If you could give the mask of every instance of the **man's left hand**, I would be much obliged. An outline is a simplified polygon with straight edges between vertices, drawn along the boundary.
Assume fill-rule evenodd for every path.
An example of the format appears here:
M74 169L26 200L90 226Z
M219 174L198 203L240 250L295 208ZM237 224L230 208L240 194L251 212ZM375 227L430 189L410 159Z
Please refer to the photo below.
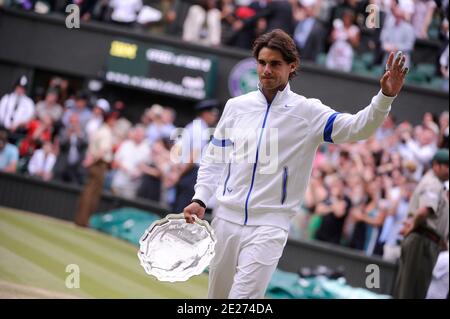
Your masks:
M406 57L399 50L394 59L394 54L392 51L390 54L386 66L386 70L383 76L380 81L382 92L384 95L392 97L396 96L400 91L404 83L405 77L409 70L405 65Z
M409 218L405 220L404 219L403 226L400 231L399 234L405 237L410 233L412 232L414 225L413 220L410 218Z

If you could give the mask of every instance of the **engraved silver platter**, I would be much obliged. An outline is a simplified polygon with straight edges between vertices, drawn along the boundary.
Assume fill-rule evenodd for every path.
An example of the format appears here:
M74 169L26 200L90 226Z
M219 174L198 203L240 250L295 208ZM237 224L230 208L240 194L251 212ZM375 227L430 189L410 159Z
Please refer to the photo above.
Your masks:
M202 273L209 264L214 255L214 247L216 243L216 238L213 230L207 221L196 218L194 223L190 224L185 221L183 213L179 214L169 214L164 218L156 221L145 231L140 240L140 249L138 253L140 263L145 270L147 274L155 276L158 280L171 282L184 281L195 275Z

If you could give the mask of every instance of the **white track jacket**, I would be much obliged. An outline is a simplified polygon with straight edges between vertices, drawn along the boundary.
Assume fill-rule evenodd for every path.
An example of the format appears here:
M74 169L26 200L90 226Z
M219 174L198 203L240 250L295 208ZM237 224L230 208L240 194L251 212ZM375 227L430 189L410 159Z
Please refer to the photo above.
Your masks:
M291 217L298 212L309 181L313 162L318 146L324 142L335 143L352 142L368 138L384 120L389 112L394 98L383 95L381 91L374 97L369 105L354 115L338 113L318 100L306 98L291 91L288 83L284 90L278 92L273 101L269 104L262 92L258 90L229 100L226 104L220 120L215 130L213 138L208 145L200 163L194 198L202 201L206 204L215 193L217 201L216 216L241 225L265 225L276 226L288 230Z

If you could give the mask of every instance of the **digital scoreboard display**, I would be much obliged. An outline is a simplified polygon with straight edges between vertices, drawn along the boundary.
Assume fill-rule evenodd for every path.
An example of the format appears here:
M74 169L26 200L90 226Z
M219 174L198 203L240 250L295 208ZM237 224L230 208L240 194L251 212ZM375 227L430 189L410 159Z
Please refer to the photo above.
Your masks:
M180 50L169 46L151 45L134 41L124 40L113 40L111 44L107 61L105 77L107 82L116 83L160 93L198 100L212 98L217 80L217 57L210 55L202 54L185 50Z

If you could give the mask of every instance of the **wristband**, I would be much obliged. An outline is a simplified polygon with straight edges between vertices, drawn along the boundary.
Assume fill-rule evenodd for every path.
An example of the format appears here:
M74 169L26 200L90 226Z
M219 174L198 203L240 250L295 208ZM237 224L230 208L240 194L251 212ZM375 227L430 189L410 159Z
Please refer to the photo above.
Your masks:
M202 201L198 199L192 199L191 203L195 202L196 203L197 203L201 206L206 209L206 206L203 201Z

